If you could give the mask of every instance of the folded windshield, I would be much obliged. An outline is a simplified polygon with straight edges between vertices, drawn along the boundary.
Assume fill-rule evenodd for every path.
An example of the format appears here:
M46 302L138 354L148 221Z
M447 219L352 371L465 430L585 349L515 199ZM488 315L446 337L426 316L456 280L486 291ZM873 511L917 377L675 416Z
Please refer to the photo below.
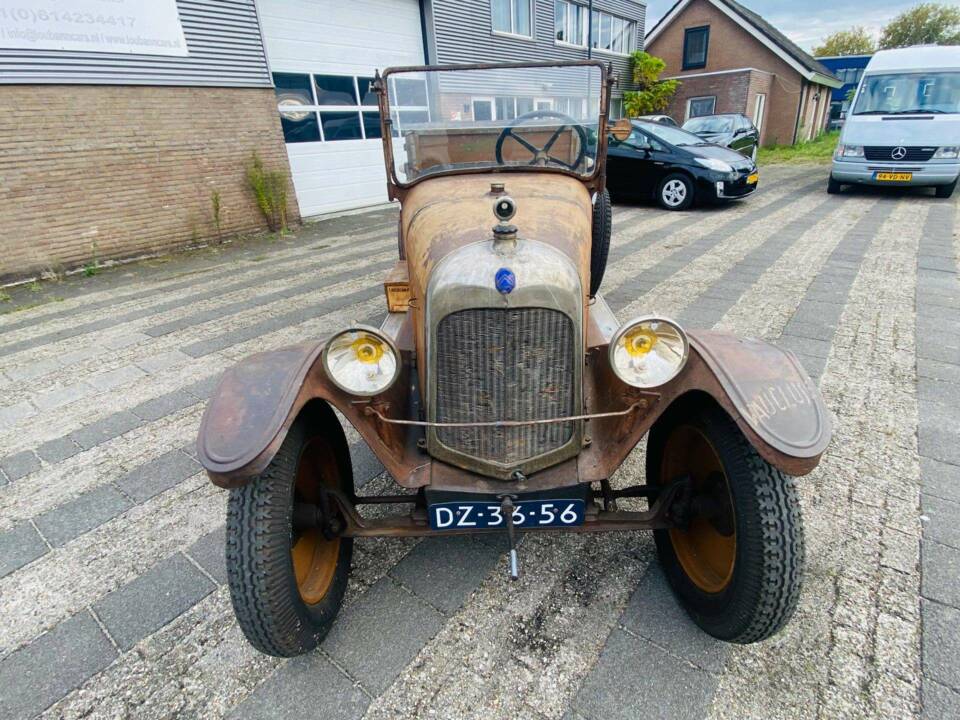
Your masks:
M855 115L880 114L889 114L956 113L960 112L960 72L925 72L879 75L866 75L863 80L853 113Z
M396 179L401 185L438 172L502 167L551 168L586 177L592 176L597 165L597 136L601 111L602 70L597 64L443 70L418 70L391 72L385 78L390 113L393 162Z

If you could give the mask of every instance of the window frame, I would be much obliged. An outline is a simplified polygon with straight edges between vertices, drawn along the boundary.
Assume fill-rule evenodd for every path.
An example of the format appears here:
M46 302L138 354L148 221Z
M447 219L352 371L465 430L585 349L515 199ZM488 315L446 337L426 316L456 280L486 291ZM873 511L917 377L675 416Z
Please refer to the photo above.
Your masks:
M583 49L590 48L610 56L629 57L635 48L634 44L637 34L637 21L596 9L592 10L597 22L591 23L589 7L570 0L554 0L554 15L553 36L555 45ZM601 22L605 15L611 24L611 49L600 47L599 39ZM570 20L572 16L571 9L575 9L580 22L580 38L578 42L571 42L566 36L571 24ZM564 6L564 40L557 39L557 10L560 5ZM613 50L613 28L619 24L621 31L620 36L621 50ZM593 31L592 38L590 34L591 24Z
M694 117L702 117L716 114L717 95L712 96L698 96L687 98L685 116L684 123ZM712 111L703 115L691 116L692 103L699 100L713 100Z
M498 35L518 39L535 40L536 32L536 21L534 0L505 0L509 4L510 18L510 30L502 30L495 27L494 22L494 13L493 4L498 0L490 0L489 4L490 12L491 34ZM530 26L529 34L523 33L517 31L517 22L516 3L526 1L528 8L528 14Z
M688 28L684 29L684 39L682 51L682 71L706 68L708 58L710 34L710 24ZM688 62L688 45L690 37L693 33L704 33L704 40L703 61L699 63L692 63Z
M291 75L304 76L308 79L312 103L297 107L297 111L313 113L319 132L319 139L289 143L284 136L284 145L299 145L315 143L352 142L381 141L381 137L369 137L366 131L365 116L376 114L379 125L379 106L363 104L363 96L360 92L359 79L372 79L374 74L350 75L326 72L312 72L273 70L271 74L271 81L274 75ZM318 104L316 78L329 76L351 78L357 105ZM361 137L344 139L327 139L323 124L323 113L356 113L359 124ZM277 103L278 114L282 117L285 110ZM290 112L289 107L285 112Z

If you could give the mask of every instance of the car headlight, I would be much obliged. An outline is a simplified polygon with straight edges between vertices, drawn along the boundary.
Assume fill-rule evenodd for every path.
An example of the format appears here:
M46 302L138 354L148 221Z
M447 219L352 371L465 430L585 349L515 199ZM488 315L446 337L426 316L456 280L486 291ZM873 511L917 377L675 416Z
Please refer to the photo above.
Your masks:
M697 157L693 159L699 164L709 169L720 172L728 173L733 171L732 166L725 162L714 158L701 158Z
M960 147L956 146L945 146L937 149L933 156L933 159L957 159L960 155Z
M863 146L853 145L847 145L841 144L837 146L836 153L836 157L857 157L861 158L864 157L864 153Z
M363 396L372 396L387 390L399 375L399 355L392 341L375 329L359 326L338 333L329 340L323 353L323 365L328 377L342 390L351 394Z
M689 343L683 330L673 321L661 318L644 317L635 319L623 325L614 336L609 347L609 361L617 377L628 385L640 388L654 388L665 384L675 377L683 368L688 357Z

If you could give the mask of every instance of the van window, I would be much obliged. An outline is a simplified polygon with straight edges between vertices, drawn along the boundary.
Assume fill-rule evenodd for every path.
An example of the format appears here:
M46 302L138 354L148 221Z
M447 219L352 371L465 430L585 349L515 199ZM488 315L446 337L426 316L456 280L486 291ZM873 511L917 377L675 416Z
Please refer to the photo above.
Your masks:
M871 114L950 113L960 113L960 72L934 72L932 73L912 73L877 75L866 75L853 112L854 115Z

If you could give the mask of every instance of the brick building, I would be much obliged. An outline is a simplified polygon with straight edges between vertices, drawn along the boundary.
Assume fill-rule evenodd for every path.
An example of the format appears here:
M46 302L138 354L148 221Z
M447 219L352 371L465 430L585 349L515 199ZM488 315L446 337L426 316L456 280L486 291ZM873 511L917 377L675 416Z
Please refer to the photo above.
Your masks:
M831 90L842 84L829 70L758 15L733 0L679 0L646 36L646 50L667 62L664 77L679 79L682 83L667 112L679 123L699 115L736 112L746 114L761 131L761 144L790 144L815 137L824 130L829 118Z
M245 167L255 150L268 167L290 173L254 0L214 3L197 0L158 0L154 2L79 0L56 9L20 1L0 4L0 260L0 280L68 270L92 261L156 253L210 239L217 234L213 197L219 197L221 233L261 229L265 224L245 184ZM296 201L291 187L288 213L297 217Z

